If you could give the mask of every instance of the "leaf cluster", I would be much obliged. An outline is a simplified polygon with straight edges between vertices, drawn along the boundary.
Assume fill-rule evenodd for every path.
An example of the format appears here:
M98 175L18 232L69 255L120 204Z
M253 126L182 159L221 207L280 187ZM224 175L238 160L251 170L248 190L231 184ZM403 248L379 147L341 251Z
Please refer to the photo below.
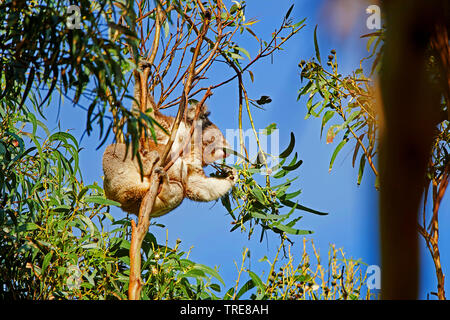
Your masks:
M235 166L239 173L239 179L231 194L225 196L221 199L222 203L230 215L233 219L231 231L237 230L239 227L243 231L247 231L250 239L256 227L260 227L261 230L260 237L261 242L268 231L271 231L283 238L287 235L307 235L313 232L309 230L303 230L295 228L296 223L303 217L294 215L295 210L307 211L314 214L323 215L327 214L309 208L299 204L295 198L301 194L301 190L291 191L289 189L298 177L292 178L280 183L281 179L297 170L303 162L296 152L292 158L291 156L295 146L295 137L291 132L291 139L289 144L285 150L279 155L279 162L271 168L264 170L262 165L261 156L258 156L256 162L249 167L244 165L239 165ZM269 183L261 184L258 178L262 173L267 175L270 179ZM270 180L276 181L279 184L273 185ZM241 155L240 156L248 162L250 161ZM283 210L289 210L283 214Z
M347 76L343 76L339 71L337 52L332 49L325 67L323 66L317 39L316 31L314 37L316 52L316 58L308 62L303 60L299 63L301 80L307 83L299 90L298 99L305 97L307 110L306 119L312 116L321 119L321 138L324 130L328 126L326 137L327 144L333 143L336 137L341 134L340 141L335 148L330 160L329 169L331 171L338 154L350 141L354 141L352 161L353 168L357 163L359 168L357 182L359 186L361 182L367 162L377 176L377 171L372 161L378 151L378 119L375 109L375 98L373 80L364 75L362 61L360 67Z

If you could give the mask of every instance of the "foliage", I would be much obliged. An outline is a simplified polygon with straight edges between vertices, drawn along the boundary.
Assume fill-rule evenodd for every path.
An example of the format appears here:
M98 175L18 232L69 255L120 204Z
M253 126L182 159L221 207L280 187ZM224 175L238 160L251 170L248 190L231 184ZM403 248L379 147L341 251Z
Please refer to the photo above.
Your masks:
M367 161L376 177L375 186L379 190L378 173L375 163L378 150L379 129L383 120L376 108L376 90L377 80L366 76L364 70L370 68L370 76L376 71L382 71L383 67L381 62L384 52L384 29L363 36L367 41L368 57L361 60L359 68L345 77L338 71L338 62L336 50L332 50L328 58L327 67L323 66L317 39L317 27L314 34L316 58L308 62L302 60L299 65L301 69L300 80L307 79L307 83L299 91L298 100L304 96L308 98L306 105L308 109L306 119L312 115L317 118L322 116L321 137L325 126L329 124L333 117L337 121L328 127L326 141L332 144L338 134L342 133L342 139L337 145L331 157L329 169L331 170L338 154L350 140L354 140L352 163L354 168L357 162L357 158L360 153L357 185L361 183ZM427 73L442 95L441 114L436 125L436 131L427 170L427 185L424 198L422 217L419 222L418 227L419 232L423 237L435 264L438 286L437 296L444 299L444 277L440 260L439 246L438 242L439 238L438 214L440 205L448 185L450 166L449 148L450 144L448 110L450 102L446 96L446 89L442 87L442 76L437 56L439 53L429 48L428 55ZM431 188L433 205L431 213L427 213L427 200ZM371 62L367 67L366 62Z
M300 262L296 263L296 255L292 254L290 245L284 255L285 259L279 258L280 252L286 248L281 243L272 263L267 257L262 258L259 262L267 262L270 268L265 282L251 270L244 268L245 257L248 253L247 248L243 254L242 265L238 275L246 271L251 278L238 289L240 276L236 282L236 286L229 289L225 298L239 299L245 294L250 293L250 299L263 300L344 300L377 299L377 293L371 291L365 285L368 275L363 262L346 258L343 249L337 250L334 245L330 245L326 266L322 264L322 260L313 242L309 246L305 237ZM278 264L284 260L288 261L283 264ZM280 265L276 273L277 265ZM307 252L312 250L312 254Z
M235 166L239 171L239 179L231 194L225 196L221 199L224 206L233 219L233 225L231 232L239 228L243 231L247 231L245 225L249 224L248 236L250 238L254 231L255 226L260 226L261 230L260 241L262 241L268 230L279 234L282 239L286 234L291 235L308 235L314 233L309 230L302 230L294 228L295 225L303 216L292 217L296 209L320 215L326 215L326 213L311 209L293 201L297 196L301 194L301 190L290 192L287 191L298 177L283 182L273 186L271 180L279 181L287 175L300 167L303 161L298 159L298 155L296 152L289 164L285 165L286 161L293 151L295 146L295 137L291 132L291 140L287 148L278 157L279 163L269 168L267 173L268 181L264 186L258 183L258 175L264 173L262 161L258 162L259 156L255 162L250 168L243 164ZM286 214L280 214L280 210L284 208L290 209ZM271 156L266 153L266 157ZM233 201L234 206L230 205Z
M0 229L1 290L3 297L41 299L78 297L70 292L72 274L81 272L89 281L82 286L87 293L95 284L99 296L110 294L110 287L115 283L110 281L118 271L118 266L109 248L108 238L103 229L105 218L110 217L104 206L112 203L101 197L102 191L97 185L83 186L78 164L78 143L70 133L58 132L50 135L48 129L36 119L34 115L22 109L23 117L17 113L5 113L7 106L2 102L2 112L4 116L0 130L0 160L3 174L0 183L0 194L2 201L0 208ZM38 131L45 131L45 139L39 138ZM93 223L94 218L98 224Z
M129 220L115 221L109 213L108 206L115 203L104 198L102 189L96 185L84 186L78 165L79 149L77 141L69 133L59 132L49 135L48 129L30 113L22 117L9 113L3 120L0 130L0 158L3 175L0 182L2 203L0 209L0 272L1 276L0 293L1 298L18 299L126 299L129 240ZM206 298L210 288L219 290L218 285L210 284L206 274L210 274L223 282L217 272L210 268L190 261L177 249L158 245L153 235L149 233L144 241L143 252L146 257L143 268L148 278L144 296L151 299ZM39 130L47 134L45 140L38 137ZM191 276L198 280L192 285L188 280Z
M328 127L326 137L326 144L333 143L337 135L343 132L342 139L337 145L331 157L329 169L331 171L337 156L344 146L352 140L355 141L352 163L354 168L357 162L359 168L357 181L358 185L361 183L367 161L376 175L378 174L373 162L377 152L378 127L377 122L378 115L375 111L375 95L373 81L364 75L362 61L359 68L349 75L343 76L338 70L338 62L336 50L331 50L326 67L322 65L319 48L317 44L317 35L315 31L314 37L316 45L316 58L309 62L301 61L299 65L301 69L301 81L307 78L307 83L299 91L298 99L306 95L308 99L306 105L308 110L305 120L312 115L317 118L322 116L321 129L321 138L324 129L334 117L338 117L337 123ZM373 49L375 53L379 42L377 41ZM361 155L357 161L360 151Z
M157 105L163 109L180 103L179 90L192 70L185 68L188 53L201 34L200 30L210 13L216 29L204 34L206 44L200 48L199 71L192 84L198 87L190 93L189 99L207 89L203 84L212 63L224 59L233 74L209 88L215 89L236 79L240 95L238 103L241 132L243 127L242 114L245 103L261 156L253 163L248 159L238 164L240 178L238 186L229 197L221 200L236 224L232 230L250 224L249 237L257 225L261 227L261 240L268 229L280 235L283 250L287 234L299 235L311 233L294 227L300 217L292 217L296 209L322 214L299 204L295 199L301 191L287 191L294 180L285 177L299 168L301 163L296 153L290 160L296 142L293 136L286 150L279 155L280 163L270 169L266 162L269 155L261 148L251 115L250 104L259 107L272 101L267 95L255 100L248 98L242 75L247 74L254 80L250 67L258 60L281 50L284 43L304 27L304 20L294 23L291 18L292 7L287 11L280 26L268 41L263 40L250 28L256 21L245 18L246 1L235 2L228 8L219 1L208 4L206 9L195 1L170 1L150 3L146 1L139 2L139 18L134 11L133 2L89 1L34 1L7 1L0 3L0 19L5 22L0 27L0 121L0 162L2 173L0 180L0 297L11 299L126 299L129 280L130 221L126 219L116 221L109 213L109 206L118 204L105 199L103 191L97 184L84 185L79 165L80 148L77 139L68 132L51 133L44 124L47 106L56 94L67 97L78 106L88 100L85 129L89 134L97 125L100 130L99 145L105 143L112 128L117 139L122 135L125 141L136 143L143 127L152 128L154 121L144 113L136 114L123 105L130 79L126 77L139 61L139 56L148 56L156 45L145 46L152 33L162 43L159 57L154 57L152 81L148 86L153 96L158 87ZM142 243L142 278L145 283L141 297L151 299L239 299L251 288L258 287L260 292L255 298L302 298L313 278L305 257L290 278L297 289L291 287L289 293L279 291L278 282L268 280L264 285L257 275L249 271L252 280L238 290L232 288L224 292L225 284L216 269L189 260L189 253L181 252L178 241L174 248L160 244L149 232ZM231 39L234 34L250 34L258 43L261 49L253 58L249 51ZM80 29L66 28L69 4L77 5L81 12ZM256 173L265 172L265 183L259 183ZM248 154L242 140L240 154ZM352 287L345 287L344 291L357 295ZM269 134L275 127L270 125L264 133ZM142 41L138 44L136 34L141 34ZM105 121L113 118L108 128ZM290 211L280 214L282 208Z
M105 128L105 116L108 102L115 106L120 117L127 119L133 115L121 104L127 85L123 74L135 66L124 55L125 46L137 52L137 36L113 21L119 17L133 22L135 15L131 2L115 3L109 0L89 1L85 0L71 1L54 0L48 1L32 0L30 1L3 1L0 5L0 20L4 23L0 24L0 76L1 82L0 99L16 101L20 96L20 103L15 105L19 110L29 98L34 106L36 112L43 116L43 109L50 100L55 89L62 95L69 97L74 104L78 104L83 96L83 105L89 104L86 110L86 129L88 134L93 130L92 123L97 122L100 129L100 138L107 139L110 129ZM80 10L79 27L68 27L67 23L76 16L67 9L73 4ZM94 91L87 88L94 83ZM109 33L104 30L108 26ZM46 95L41 96L42 90Z

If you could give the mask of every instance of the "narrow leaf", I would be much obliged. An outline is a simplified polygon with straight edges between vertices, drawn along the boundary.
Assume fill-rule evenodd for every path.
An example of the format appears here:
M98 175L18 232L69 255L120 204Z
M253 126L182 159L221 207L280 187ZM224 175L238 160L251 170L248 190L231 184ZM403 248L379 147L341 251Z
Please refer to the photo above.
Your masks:
M281 158L287 158L292 152L295 145L295 137L293 133L291 132L290 138L290 142L288 146L279 156Z
M315 51L317 59L319 62L320 64L321 62L321 60L319 48L317 37L317 31L318 25L316 25L314 32L314 39Z
M334 151L334 152L331 158L329 169L330 172L332 168L335 160L338 154L343 147L348 141L348 139L343 139L345 140L341 141Z

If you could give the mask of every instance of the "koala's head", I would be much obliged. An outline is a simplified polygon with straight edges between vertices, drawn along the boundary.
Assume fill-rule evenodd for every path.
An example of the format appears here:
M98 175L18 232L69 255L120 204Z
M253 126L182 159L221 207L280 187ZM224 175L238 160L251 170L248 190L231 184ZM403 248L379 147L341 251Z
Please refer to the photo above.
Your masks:
M202 135L202 143L203 157L202 161L205 166L216 161L226 158L229 154L227 154L224 148L231 148L229 144L217 126L210 122L208 126L204 127Z
M229 155L225 152L224 148L230 148L229 144L220 130L215 124L210 121L208 117L210 113L205 105L203 105L200 110L196 123L197 128L201 129L202 151L202 161L203 167L218 160L221 160L227 157ZM196 109L196 105L192 105L187 111L187 120L192 123L194 118Z

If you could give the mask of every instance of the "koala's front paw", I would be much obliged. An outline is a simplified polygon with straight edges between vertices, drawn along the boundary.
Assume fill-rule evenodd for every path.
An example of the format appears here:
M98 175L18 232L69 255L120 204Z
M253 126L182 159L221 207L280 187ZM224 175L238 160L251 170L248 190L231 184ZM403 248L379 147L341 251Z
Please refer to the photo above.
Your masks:
M167 183L171 183L170 182L167 172L163 169L165 168L159 166L155 168L154 171L155 172L159 174L163 181L163 182Z
M151 67L151 65L149 61L145 59L140 59L138 65L138 66L140 70L145 70L143 69L147 68Z
M233 167L231 171L230 169L227 173L227 175L226 179L228 179L232 184L233 186L238 180L238 173L236 169L234 168Z

